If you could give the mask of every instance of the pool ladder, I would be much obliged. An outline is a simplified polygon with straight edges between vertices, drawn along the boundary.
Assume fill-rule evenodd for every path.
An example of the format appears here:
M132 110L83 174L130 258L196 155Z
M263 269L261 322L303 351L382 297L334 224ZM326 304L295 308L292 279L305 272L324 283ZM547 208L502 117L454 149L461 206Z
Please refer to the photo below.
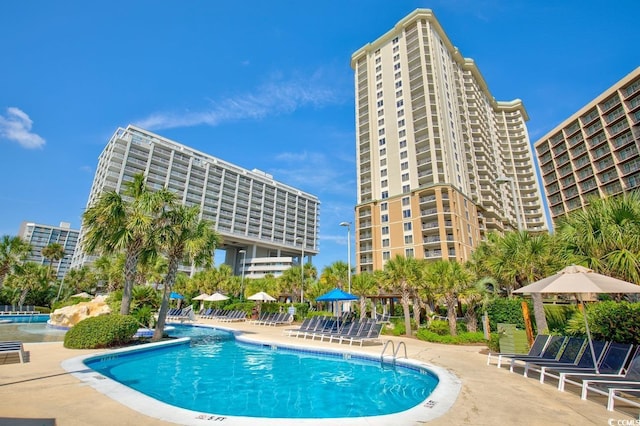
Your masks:
M384 345L381 355L380 359L381 363L384 362L384 355L386 351L389 344L391 345L392 359L393 364L395 365L398 354L401 348L404 348L404 358L406 359L408 358L407 353L406 345L404 341L399 341L397 348L392 340L387 340Z

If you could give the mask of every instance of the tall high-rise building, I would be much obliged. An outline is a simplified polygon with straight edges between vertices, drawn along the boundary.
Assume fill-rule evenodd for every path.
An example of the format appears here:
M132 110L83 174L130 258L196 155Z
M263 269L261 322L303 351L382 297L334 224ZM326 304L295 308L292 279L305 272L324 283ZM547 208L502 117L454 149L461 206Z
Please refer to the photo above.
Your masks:
M223 239L223 243L219 248L226 251L225 262L234 268L235 273L252 278L258 278L270 274L277 276L294 264L299 264L304 256L310 258L318 253L318 232L319 200L315 196L274 180L272 176L258 170L247 170L140 128L130 125L126 129L120 128L114 134L101 154L87 205L92 205L104 191L122 192L125 182L133 180L133 176L140 173L145 174L147 185L152 189L169 188L184 205L200 207L201 218L214 222L215 229ZM74 256L73 267L91 260L83 251L81 242Z
M351 65L355 73L357 175L358 188L356 212L356 253L357 271L381 270L386 260L398 254L419 258L467 260L477 244L491 231L502 232L509 229L546 230L547 226L525 121L529 119L521 101L500 102L494 99L473 60L464 57L451 42L430 10L418 9L403 19L391 30L373 42L366 45L352 55Z
M79 234L79 230L70 228L70 223L62 222L57 226L38 224L31 222L22 222L19 231L18 236L31 245L32 250L26 261L34 262L46 266L51 265L56 271L57 279L63 279L69 269L71 264L71 260L77 245ZM54 260L45 258L42 254L42 249L53 243L60 244L64 250L64 257L60 260Z
M601 197L617 194L640 187L640 67L638 67L545 135L534 144L536 150L551 215L553 221L573 210L580 209L588 204L589 197Z

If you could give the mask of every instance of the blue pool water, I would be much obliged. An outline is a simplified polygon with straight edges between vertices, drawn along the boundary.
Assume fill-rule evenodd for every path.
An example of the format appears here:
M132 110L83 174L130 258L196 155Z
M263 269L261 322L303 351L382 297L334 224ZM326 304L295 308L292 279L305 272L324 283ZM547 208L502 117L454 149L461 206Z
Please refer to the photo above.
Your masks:
M87 366L112 379L165 403L199 412L223 415L286 418L326 418L372 416L395 413L409 409L424 401L437 385L438 379L426 369L413 369L383 365L378 361L333 355L329 356L281 348L274 350L268 345L254 345L237 342L231 333L202 327L176 326L174 336L192 336L191 345L181 345L114 356L102 356L86 360Z

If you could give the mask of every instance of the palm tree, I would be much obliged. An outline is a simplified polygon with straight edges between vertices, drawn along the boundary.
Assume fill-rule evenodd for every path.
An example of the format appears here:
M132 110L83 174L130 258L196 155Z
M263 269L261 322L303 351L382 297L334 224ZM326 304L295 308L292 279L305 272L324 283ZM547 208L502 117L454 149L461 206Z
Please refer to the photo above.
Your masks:
M618 196L601 199L594 198L589 200L590 204L582 210L572 212L558 222L557 233L568 254L569 262L584 265L600 273L612 276L624 280L640 284L640 192L635 191Z
M169 302L169 298L180 263L186 260L197 266L204 265L211 265L213 258L213 252L220 242L220 238L213 228L213 224L208 221L200 219L199 207L189 207L178 205L164 212L160 220L161 226L157 234L158 246L167 258L168 264L167 273L163 281L163 296L160 308L158 319L152 340L156 341L162 338Z
M27 262L16 267L16 272L7 278L7 286L13 287L20 290L20 295L16 305L23 306L30 291L38 289L46 289L49 285L49 269L34 262Z
M336 261L329 265L324 267L320 276L320 280L324 286L328 287L331 289L335 288L339 288L345 290L348 283L349 272L347 263L340 261Z
M411 337L410 303L414 295L421 276L421 266L419 261L414 258L406 258L400 255L395 255L397 256L387 261L384 268L383 275L384 284L389 291L400 294L400 300L403 307L406 335Z
M70 269L64 277L64 284L66 288L65 293L66 296L83 291L94 294L97 286L97 279L93 271L87 266L83 266L76 269Z
M124 315L128 314L130 310L132 288L135 282L138 263L139 259L145 251L155 249L152 242L157 231L157 219L165 205L173 201L174 195L166 189L155 192L151 192L146 186L144 174L136 174L131 182L127 182L122 195L114 191L102 193L96 202L86 210L83 216L83 225L86 230L84 244L85 250L91 254L109 254L125 252L125 260L123 296L120 313Z
M8 235L4 235L0 240L0 289L2 286L5 278L13 269L17 265L24 261L31 251L32 249L31 245L19 237L12 237Z
M41 253L44 258L49 260L49 273L52 279L56 278L52 276L52 271L54 262L57 262L63 259L65 255L65 251L63 246L58 243L51 243L42 249Z
M362 272L361 273L353 276L351 289L353 294L359 297L360 307L360 314L361 318L365 318L367 309L367 301L366 297L378 292L378 286L377 282L372 273Z
M101 288L106 286L107 292L111 292L123 287L124 281L124 256L120 254L114 254L110 255L104 255L95 260L92 265Z
M457 335L456 327L457 323L456 313L458 305L458 294L469 288L472 283L473 275L461 263L447 260L440 260L435 262L427 264L425 271L424 278L434 293L441 296L444 300L447 310L447 316L449 324L450 334L453 336Z

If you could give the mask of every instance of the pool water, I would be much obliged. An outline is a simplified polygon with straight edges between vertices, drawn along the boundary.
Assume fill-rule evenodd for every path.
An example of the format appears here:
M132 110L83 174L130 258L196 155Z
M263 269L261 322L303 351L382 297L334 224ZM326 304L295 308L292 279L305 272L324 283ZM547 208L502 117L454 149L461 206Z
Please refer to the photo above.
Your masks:
M240 416L287 418L327 418L373 416L396 413L414 407L427 399L439 380L427 370L382 365L377 361L335 355L327 356L306 352L236 342L231 333L202 327L176 326L175 335L192 337L191 345L181 345L115 356L93 358L86 361L87 366L114 380L168 404L205 413Z
M64 340L66 330L55 329L47 325L46 321L50 318L48 314L46 315L4 315L0 317L0 320L10 320L10 323L0 323L0 341L21 341L25 343L56 342Z

